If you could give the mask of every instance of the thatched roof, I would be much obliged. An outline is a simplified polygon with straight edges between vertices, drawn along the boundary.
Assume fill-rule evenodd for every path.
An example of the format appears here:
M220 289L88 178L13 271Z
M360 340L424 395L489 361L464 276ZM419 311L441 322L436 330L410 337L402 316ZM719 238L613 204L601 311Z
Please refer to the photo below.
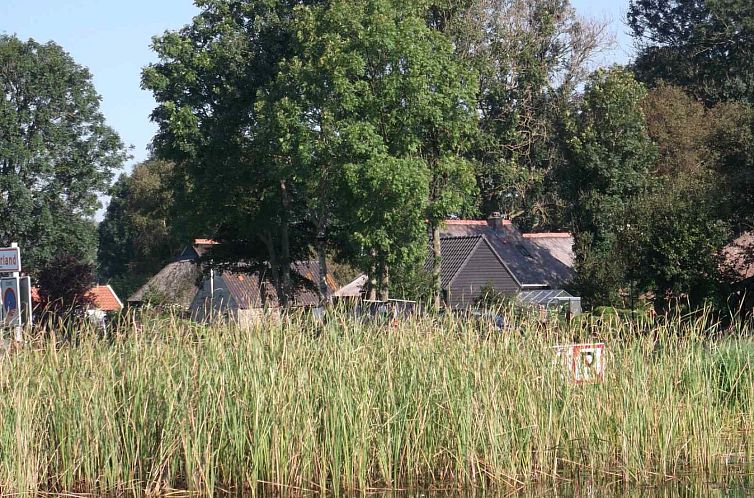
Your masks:
M342 287L333 293L333 296L342 298L347 297L353 297L357 298L361 296L366 286L367 282L367 276L363 274L354 279L353 281Z
M198 290L197 283L200 273L200 268L192 261L184 260L170 263L128 298L128 302L134 304L150 301L158 302L160 304L170 304L180 306L188 309Z
M754 278L754 232L746 232L732 242L725 246L722 252L723 256L723 271L731 277L731 279L738 282Z

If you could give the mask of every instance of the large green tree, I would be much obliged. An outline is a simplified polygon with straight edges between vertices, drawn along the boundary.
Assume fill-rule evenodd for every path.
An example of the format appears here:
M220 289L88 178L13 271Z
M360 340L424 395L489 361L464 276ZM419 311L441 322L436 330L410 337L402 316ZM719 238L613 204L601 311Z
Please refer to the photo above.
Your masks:
M98 228L99 237L98 260L100 277L109 280L119 295L128 296L164 265L174 254L180 243L180 238L173 226L175 216L173 212L174 204L171 182L173 168L171 163L159 160L149 160L136 165L131 173L121 175L110 191L111 199L104 217Z
M99 107L100 99L94 88L89 71L76 63L61 47L52 42L41 44L31 40L24 42L13 36L0 35L0 243L20 242L24 255L24 266L27 271L37 272L61 252L93 262L96 256L97 234L93 217L99 206L98 195L106 193L113 171L122 165L127 155L117 134L107 125Z
M625 201L645 192L651 187L651 172L654 166L657 153L656 145L651 140L641 105L646 93L644 86L636 81L631 73L618 67L607 70L601 69L594 73L588 83L578 112L569 127L568 150L569 165L564 168L562 181L565 197L569 200L573 226L580 232L590 232L598 242L614 231L613 214L622 211Z
M631 303L641 293L651 293L654 297L655 310L659 312L665 311L673 300L681 300L679 304L697 307L710 299L721 305L725 304L720 266L720 250L730 237L726 221L719 218L721 200L718 196L714 178L709 171L671 179L667 177L650 193L634 198L624 216L626 223L618 235L618 249L626 266L626 275L622 280L626 291L631 292Z
M480 132L474 152L478 167L477 174L481 195L481 207L484 215L497 210L516 218L520 226L531 228L556 227L560 221L559 203L550 173L562 162L560 124L564 114L571 108L576 92L589 73L588 67L594 55L609 43L604 24L579 17L568 0L439 0L431 10L430 24L442 29L452 37L458 56L475 66L479 77L478 107Z
M436 255L436 297L439 293L439 224L451 214L458 214L473 205L476 191L473 165L465 157L478 123L475 115L476 75L454 55L452 44L442 33L425 25L426 4L419 2L363 1L359 2L334 2L325 6L302 7L296 19L296 55L283 65L277 88L279 115L284 115L289 126L284 135L296 141L296 162L302 166L301 176L312 178L306 197L310 216L321 236L323 223L339 217L342 229L358 235L360 251L377 258L364 269L376 268L386 278L389 266L398 262L399 249L411 244L423 246L426 232L421 229L423 218L428 221ZM387 279L373 275L383 293L388 289ZM413 205L424 210L412 215L415 221L408 221ZM346 183L335 181L344 167ZM346 198L368 206L343 204ZM404 205L401 213L388 214ZM388 164L389 168L377 167L378 162ZM363 189L378 189L378 195ZM370 169L360 173L353 167ZM338 212L326 212L327 205ZM331 189L321 187L327 181ZM398 224L391 220L405 220Z
M754 104L754 59L751 55L754 50L754 4L749 0L631 0L628 13L628 23L638 41L639 53L635 62L635 68L640 79L651 84L664 81L686 88L694 95L710 103L731 100L742 100Z
M590 77L579 110L570 123L567 152L568 164L560 171L562 194L569 204L572 226L576 232L577 283L583 296L594 303L618 303L624 271L618 245L618 236L628 222L625 216L633 199L647 193L652 186L650 173L654 167L657 150L649 135L641 105L646 93L644 86L636 81L631 73L621 68L616 67L608 70L599 70Z
M294 41L291 26L297 1L252 2L237 0L210 0L200 3L201 11L189 25L154 39L153 47L160 60L143 71L143 86L153 92L158 104L151 117L160 126L154 141L157 154L175 163L173 184L179 208L194 213L185 228L196 236L211 236L222 242L222 253L213 255L214 264L230 266L242 261L247 270L269 268L283 304L291 293L290 262L306 255L308 239L300 229L302 220L300 185L289 153L278 153L287 146L277 141L286 139L277 120L261 119L273 111L266 96L280 71L280 64L291 56Z
M160 153L175 160L190 202L206 222L204 227L228 246L240 248L228 258L269 264L280 295L289 295L293 284L289 269L291 260L307 256L312 245L322 257L331 239L345 240L348 254L367 271L379 272L379 290L386 293L390 266L409 259L404 253L419 254L405 248L426 244L425 218L432 223L462 209L474 187L472 167L462 157L466 144L475 127L474 80L453 57L453 47L443 34L426 26L424 2L367 1L300 4L289 2L253 3L233 1L207 2L195 22L178 33L169 33L154 42L162 61L144 71L144 85L153 90L160 106L153 115L161 127L156 142Z

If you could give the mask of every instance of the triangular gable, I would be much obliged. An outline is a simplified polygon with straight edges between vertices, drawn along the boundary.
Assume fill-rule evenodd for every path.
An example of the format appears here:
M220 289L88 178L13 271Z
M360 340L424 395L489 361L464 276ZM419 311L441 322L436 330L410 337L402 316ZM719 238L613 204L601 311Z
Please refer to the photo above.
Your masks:
M510 268L495 250L487 239L486 236L482 235L477 243L467 257L463 264L458 269L453 276L448 282L448 286L452 285L457 277L467 266L472 258L480 248L486 248L486 250L490 251L503 268L510 276L512 278L519 288L523 288L522 284L511 270Z

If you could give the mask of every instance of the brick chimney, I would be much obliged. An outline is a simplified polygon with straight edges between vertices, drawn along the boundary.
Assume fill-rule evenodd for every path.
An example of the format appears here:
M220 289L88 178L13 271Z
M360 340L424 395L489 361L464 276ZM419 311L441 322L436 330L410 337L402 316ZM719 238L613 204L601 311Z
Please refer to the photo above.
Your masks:
M487 220L488 224L495 230L502 230L506 220L506 216L498 212L494 212L489 215Z

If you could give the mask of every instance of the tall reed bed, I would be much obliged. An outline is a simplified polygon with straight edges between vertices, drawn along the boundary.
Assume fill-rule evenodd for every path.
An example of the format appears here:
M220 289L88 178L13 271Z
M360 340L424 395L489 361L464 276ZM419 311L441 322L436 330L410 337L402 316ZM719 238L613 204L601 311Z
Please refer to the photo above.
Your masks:
M626 322L601 323L588 330L549 328L530 318L514 323L511 331L499 332L453 317L424 317L389 326L360 323L340 313L324 324L301 315L246 330L228 325L202 326L168 317L142 316L137 327L122 327L117 336L103 339L82 330L76 342L42 336L0 359L0 491L157 491L175 487L209 493L218 489L274 489L287 492L449 488L511 488L566 479L581 479L655 483L670 479L734 479L751 472L754 455L754 348L748 339L709 339L703 321L669 322L646 331ZM595 338L607 342L607 377L598 385L574 385L554 360L554 344Z

